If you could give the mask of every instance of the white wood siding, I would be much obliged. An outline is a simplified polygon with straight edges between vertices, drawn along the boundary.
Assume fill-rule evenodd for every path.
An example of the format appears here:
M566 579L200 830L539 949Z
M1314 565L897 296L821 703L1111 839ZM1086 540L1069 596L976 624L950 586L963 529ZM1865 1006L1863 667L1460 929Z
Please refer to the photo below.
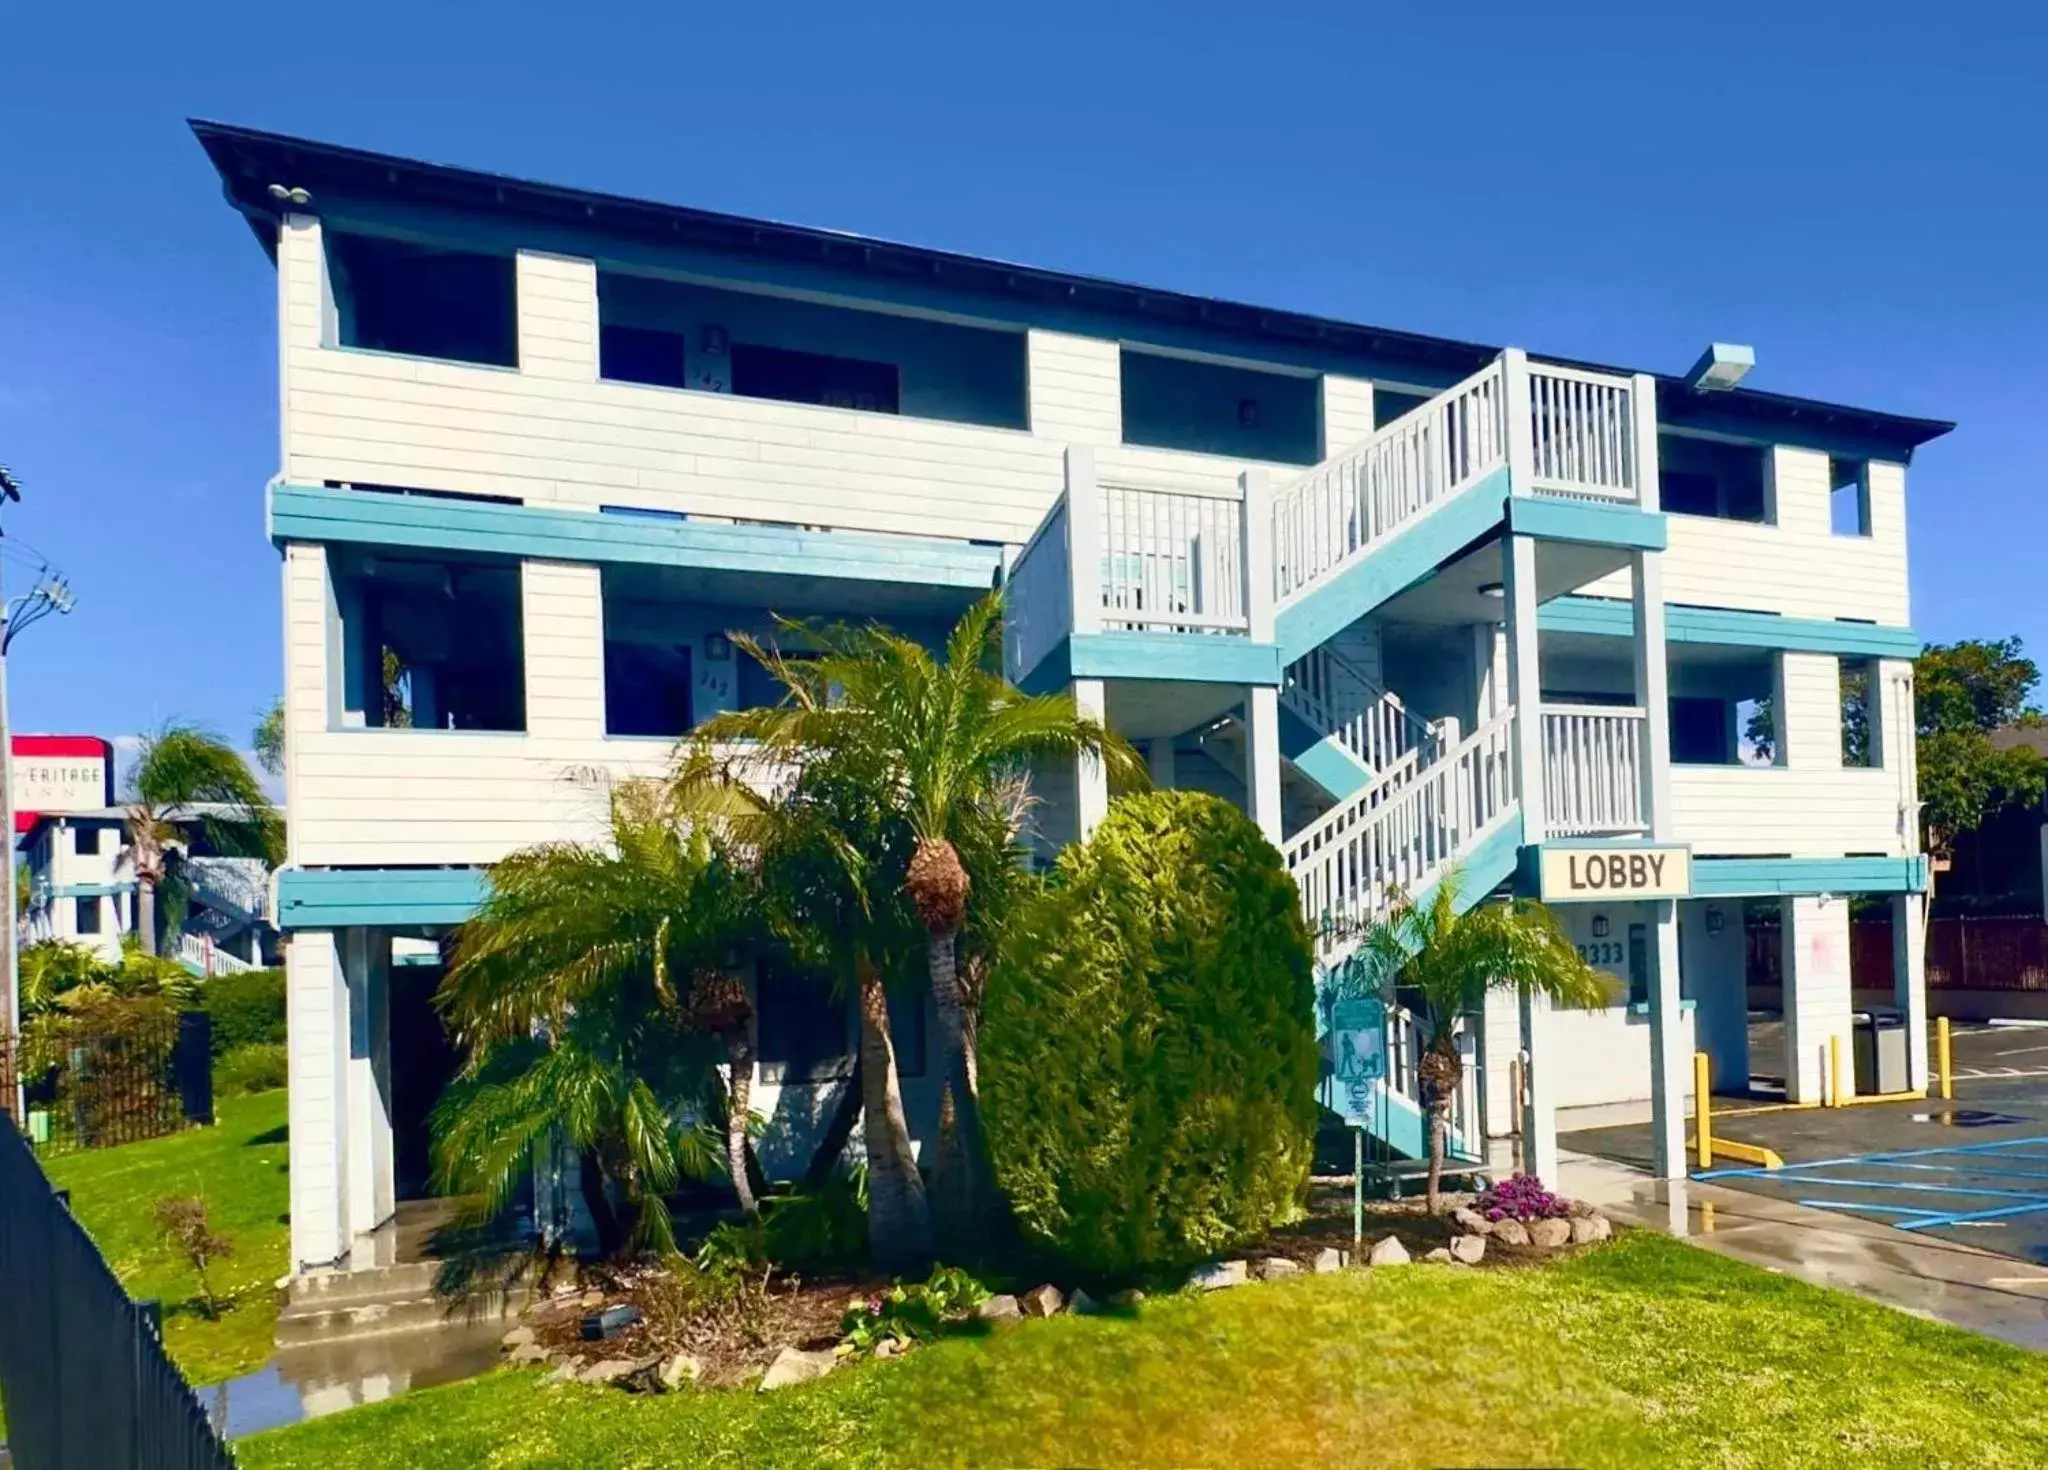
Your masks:
M1374 431L1374 410L1373 385L1371 381L1326 375L1322 380L1323 452L1326 458L1335 456L1371 437Z
M1033 434L1046 438L1102 446L1121 443L1121 356L1118 342L1033 329L1027 334L1029 411Z
M599 370L596 268L592 261L524 251L517 255L519 363L523 374L579 382L595 382Z

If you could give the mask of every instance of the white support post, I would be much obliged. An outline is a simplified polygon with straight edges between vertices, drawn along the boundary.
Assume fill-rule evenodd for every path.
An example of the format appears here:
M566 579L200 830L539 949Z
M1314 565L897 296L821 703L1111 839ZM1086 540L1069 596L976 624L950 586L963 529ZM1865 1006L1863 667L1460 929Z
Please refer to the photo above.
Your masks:
M1173 789L1176 783L1176 756L1173 736L1160 736L1148 741L1147 754L1149 774L1153 786L1158 789Z
M1551 1034L1551 1006L1548 997L1536 992L1523 992L1519 998L1525 1087L1527 1102L1521 1121L1524 1169L1554 1188L1558 1181L1559 1158L1555 1106L1556 1089L1552 1072L1557 1063Z
M355 1259L356 1243L390 1219L395 1210L389 1019L390 935L381 929L344 930L340 950L347 992L349 1030L346 1078L348 1205L346 1216L354 1265L365 1265L368 1259Z
M1502 353L1507 459L1510 476L1510 494L1521 496L1530 494L1535 472L1535 460L1530 379L1526 351L1509 347Z
M307 930L291 935L285 953L289 1091L288 1111L291 1266L294 1273L346 1265L349 1248L348 1091L349 995L341 961L341 935L333 931Z
M1666 617L1661 578L1661 552L1639 551L1634 554L1633 596L1634 608L1634 699L1645 711L1646 726L1643 754L1641 799L1652 839L1669 840L1673 832Z
M1275 584L1270 483L1264 470L1247 470L1240 475L1241 511L1241 549L1249 639L1256 643L1271 643L1274 639L1274 588Z
M1898 894L1891 899L1893 958L1893 1005L1904 1015L1907 1047L1907 1087L1913 1090L1925 1090L1929 1085L1929 1025L1925 963L1927 900L1923 894Z
M1525 843L1541 842L1545 835L1544 786L1539 641L1537 616L1536 543L1529 535L1509 535L1502 548L1506 616L1508 698L1516 717L1516 788L1520 794Z
M1098 756L1082 755L1077 759L1076 786L1076 811L1079 841L1086 842L1106 816L1109 802L1105 765ZM1078 713L1107 726L1105 681L1098 679L1080 679L1073 682L1072 691Z
M1652 1100L1652 1142L1653 1170L1657 1178L1676 1179L1686 1175L1685 1140L1685 1095L1692 1061L1685 1048L1680 985L1679 940L1675 901L1652 902L1648 987ZM1695 1105L1704 1109L1708 1101L1702 1097Z
M1278 847L1283 839L1279 755L1277 687L1261 685L1246 689L1245 786L1250 816L1271 843Z
M1100 632L1102 625L1102 596L1101 587L1102 531L1101 510L1092 449L1084 445L1068 445L1065 455L1066 530L1068 539L1069 577L1072 596L1070 628L1075 635Z
M1836 1049L1830 1039L1838 1037L1843 1068L1851 1064L1852 1044L1848 904L1844 898L1823 895L1788 897L1782 904L1781 928L1786 1090L1788 1102L1826 1103L1835 1079L1829 1075Z
M1661 499L1656 402L1656 379L1647 373L1633 376L1631 387L1631 422L1634 452L1634 475L1638 506L1645 511L1659 511Z

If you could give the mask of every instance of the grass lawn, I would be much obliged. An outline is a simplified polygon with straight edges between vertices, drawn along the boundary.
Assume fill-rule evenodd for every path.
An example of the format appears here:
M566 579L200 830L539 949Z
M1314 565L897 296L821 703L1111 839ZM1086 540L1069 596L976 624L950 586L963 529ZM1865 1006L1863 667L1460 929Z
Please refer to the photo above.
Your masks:
M1578 1464L1591 1466L1849 1464L2012 1465L2048 1463L2048 1359L1746 1266L1646 1232L1631 1232L1610 1247L1550 1268L1493 1272L1420 1265L1149 1301L1134 1318L1062 1318L989 1337L952 1340L898 1362L843 1369L823 1382L767 1395L704 1393L638 1398L508 1370L240 1442L239 1461L251 1470L355 1464L724 1466L933 1464L1246 1465Z
M52 1158L44 1166L56 1186L70 1189L72 1206L131 1295L162 1302L168 1353L194 1384L208 1384L258 1368L272 1356L278 1305L274 1284L288 1264L286 1091L219 1100L216 1126L155 1140ZM232 1238L235 1253L212 1270L216 1293L233 1299L216 1323L201 1314L196 1275L161 1240L152 1214L159 1197L197 1194L206 1200L214 1228Z

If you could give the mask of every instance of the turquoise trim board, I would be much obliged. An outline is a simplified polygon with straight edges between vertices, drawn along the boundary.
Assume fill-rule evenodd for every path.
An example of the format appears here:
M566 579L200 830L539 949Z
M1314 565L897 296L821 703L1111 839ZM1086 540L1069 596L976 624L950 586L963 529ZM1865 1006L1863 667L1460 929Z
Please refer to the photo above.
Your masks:
M1928 860L1924 857L1861 856L1789 858L1712 856L1693 854L1691 899L1778 896L1810 896L1828 893L1919 893L1928 887ZM1533 898L1537 893L1541 851L1544 846L1573 846L1572 840L1522 846L1515 874L1517 893ZM1625 845L1630 839L1611 839L1600 845Z
M51 898L94 897L108 897L134 892L138 886L134 879L107 883L85 883L53 885L50 891Z
M366 869L290 869L277 874L278 925L285 930L370 926L398 928L451 926L466 921L482 901L486 882L484 871L476 868Z
M1045 654L1018 683L1030 694L1064 689L1075 679L1227 684L1242 686L1278 686L1282 681L1282 664L1276 647L1233 636L1171 633L1109 632L1070 635Z
M1667 641L1903 659L1917 658L1923 644L1911 628L1838 620L1794 618L1767 613L1666 604ZM1632 604L1616 599L1570 595L1554 599L1540 607L1538 620L1541 631L1621 637L1633 637L1634 620Z
M1510 478L1504 467L1479 480L1408 525L1349 568L1275 611L1276 640L1286 663L1302 657L1361 616L1428 575L1459 550L1488 533L1502 521Z
M943 539L870 533L809 531L798 527L721 525L418 495L280 485L270 491L269 523L272 540L406 547L512 557L672 567L987 591L999 581L1003 552L1001 546Z
M1545 539L1650 551L1662 551L1668 549L1668 529L1665 515L1631 506L1561 498L1518 495L1511 497L1506 508L1510 531Z

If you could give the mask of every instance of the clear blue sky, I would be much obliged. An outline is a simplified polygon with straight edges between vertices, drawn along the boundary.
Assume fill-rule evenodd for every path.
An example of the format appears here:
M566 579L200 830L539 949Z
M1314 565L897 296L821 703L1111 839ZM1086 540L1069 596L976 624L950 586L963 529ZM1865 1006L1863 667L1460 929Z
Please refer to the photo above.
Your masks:
M17 728L121 734L175 715L200 718L241 739L279 684L277 559L262 537L262 486L277 464L273 274L183 125L190 114L524 176L884 236L1355 319L1642 367L1681 370L1711 337L1756 345L1755 386L1961 422L1958 432L1921 453L1910 479L1914 622L1929 639L2020 633L2048 659L2048 179L2048 34L2035 6L1826 6L1235 4L839 5L465 4L353 0L348 5L14 6L0 27L0 452L29 486L8 527L64 565L80 605L18 643L12 688Z

